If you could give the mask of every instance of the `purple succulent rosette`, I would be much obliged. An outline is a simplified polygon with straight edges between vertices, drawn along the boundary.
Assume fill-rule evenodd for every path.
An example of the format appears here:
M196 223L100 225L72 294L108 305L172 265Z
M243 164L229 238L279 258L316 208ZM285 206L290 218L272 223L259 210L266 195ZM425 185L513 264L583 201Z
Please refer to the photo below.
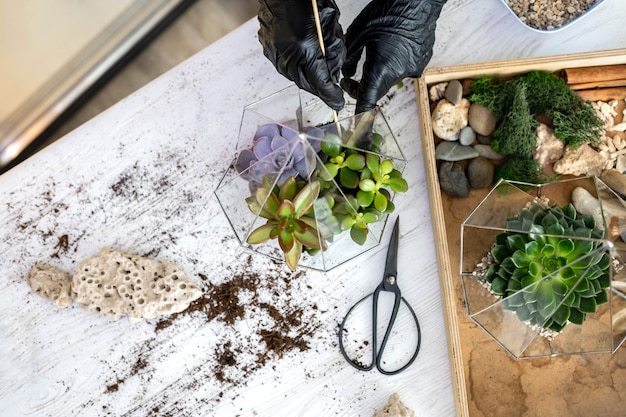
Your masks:
M308 179L315 168L315 155L320 149L320 140L312 139L307 140L313 151L307 150L298 131L273 123L260 125L254 135L251 148L240 151L235 162L235 168L240 175L249 182L250 191L254 191L262 184L263 178L267 176L277 181L277 185L281 187L288 178L299 176L303 179ZM312 138L323 138L324 130L313 127L309 127L304 130L304 134Z

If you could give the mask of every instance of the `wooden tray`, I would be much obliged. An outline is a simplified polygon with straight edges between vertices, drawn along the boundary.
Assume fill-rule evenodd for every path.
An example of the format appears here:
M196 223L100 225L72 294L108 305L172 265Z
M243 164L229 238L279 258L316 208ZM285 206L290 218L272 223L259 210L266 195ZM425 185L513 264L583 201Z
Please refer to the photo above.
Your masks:
M534 70L558 71L566 68L622 64L626 63L626 49L598 52L428 69L415 81L424 160L428 184L431 212L437 252L444 313L446 321L449 353L458 416L482 417L487 416L582 416L626 416L626 349L622 347L614 354L577 355L551 358L516 360L470 320L465 307L460 276L460 234L461 224L489 190L472 190L468 198L452 198L440 191L435 158L435 142L430 122L430 112L427 85L455 79L476 78L484 75L513 76Z

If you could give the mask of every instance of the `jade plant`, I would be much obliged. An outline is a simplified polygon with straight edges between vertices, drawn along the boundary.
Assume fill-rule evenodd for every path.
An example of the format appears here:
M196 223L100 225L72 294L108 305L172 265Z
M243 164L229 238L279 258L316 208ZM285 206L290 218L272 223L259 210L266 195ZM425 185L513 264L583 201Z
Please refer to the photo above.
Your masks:
M608 301L607 289L610 284L610 258L608 252L599 247L604 233L596 227L594 218L590 215L578 215L572 204L548 208L534 203L530 208L523 210L516 216L506 220L506 232L496 235L496 242L491 251L494 262L486 271L485 278L494 294L504 297L503 302L504 307L515 312L519 319L532 325L545 328L558 333L569 323L582 324L588 314L595 312L597 306Z
M382 136L373 132L372 151L367 151L356 148L342 146L344 139L334 134L327 134L321 144L321 155L326 161L323 168L319 172L323 190L333 190L337 185L341 191L339 195L343 201L336 203L331 203L332 210L325 218L326 222L335 225L336 233L349 230L352 240L361 245L366 241L368 230L367 225L381 220L385 215L394 211L395 207L391 200L391 192L401 193L408 190L408 184L399 170L394 167L392 160L382 158L376 152L382 142ZM345 132L348 137L350 132Z
M290 177L279 187L273 185L273 180L269 177L265 177L261 186L257 188L253 196L248 197L246 201L250 210L266 220L264 224L252 231L246 241L251 244L259 244L272 239L277 239L287 265L291 270L295 270L303 251L303 246L307 249L326 250L325 237L320 235L319 227L313 215L312 207L319 194L320 184L317 180L305 184L296 182L295 177Z

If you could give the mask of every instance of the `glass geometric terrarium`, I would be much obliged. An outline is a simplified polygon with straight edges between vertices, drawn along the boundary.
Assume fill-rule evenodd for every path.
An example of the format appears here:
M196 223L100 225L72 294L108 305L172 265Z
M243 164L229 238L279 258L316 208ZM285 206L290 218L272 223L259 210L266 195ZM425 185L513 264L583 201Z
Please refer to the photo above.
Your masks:
M614 353L626 338L626 271L622 260L626 251L626 205L622 198L596 177L583 177L539 185L500 180L461 225L461 276L467 310L471 319L517 359L589 353ZM579 196L585 196L582 209Z
M236 236L242 245L262 254L285 262L292 271L298 266L327 271L376 246L379 242L388 216L394 209L393 198L396 192L405 192L408 186L402 175L406 161L380 109L354 115L354 106L347 105L335 121L331 109L315 96L292 86L244 108L238 139L237 153L214 192Z

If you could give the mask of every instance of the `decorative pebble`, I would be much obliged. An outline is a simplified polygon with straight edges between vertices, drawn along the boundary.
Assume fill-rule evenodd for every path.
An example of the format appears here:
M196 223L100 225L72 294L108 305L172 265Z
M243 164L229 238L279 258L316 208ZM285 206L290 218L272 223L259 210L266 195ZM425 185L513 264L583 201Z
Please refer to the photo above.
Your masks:
M531 27L542 30L552 30L566 24L586 12L589 8L595 4L598 0L505 0L507 4L523 23Z
M597 228L604 231L604 222L601 205L599 201L585 189L581 187L577 187L572 191L571 200L577 212L578 212L584 215L593 215Z
M476 137L476 135L474 131L470 126L466 126L460 130L459 137L459 143L463 145L469 146L470 145L475 141Z
M490 145L488 145L478 144L472 147L478 152L479 156L480 156L487 159L497 161L497 160L501 160L505 158L505 156L498 153L492 149Z
M496 126L497 119L493 112L486 107L478 103L472 103L469 109L468 116L468 123L474 130L478 134L485 136L490 136Z
M478 157L471 160L469 164L467 176L471 187L476 189L489 188L493 183L495 169L493 163L487 159L482 157Z
M71 290L71 278L69 274L59 269L47 264L37 264L28 272L27 281L34 292L45 298L48 298L59 307L64 308L68 306L72 303Z
M463 88L461 83L457 80L451 80L448 84L445 90L444 98L456 106L460 104L463 94Z
M463 97L460 104L456 106L445 99L439 101L432 113L432 123L433 131L436 136L444 140L457 140L460 130L468 124L468 113L470 105L469 101Z
M440 167L439 172L439 180L441 189L447 194L452 197L467 197L469 194L470 186L462 165L455 162L443 162Z
M435 157L437 160L450 161L458 161L462 160L475 158L479 156L479 153L474 148L467 146L461 145L457 142L441 141L437 146L435 150Z

